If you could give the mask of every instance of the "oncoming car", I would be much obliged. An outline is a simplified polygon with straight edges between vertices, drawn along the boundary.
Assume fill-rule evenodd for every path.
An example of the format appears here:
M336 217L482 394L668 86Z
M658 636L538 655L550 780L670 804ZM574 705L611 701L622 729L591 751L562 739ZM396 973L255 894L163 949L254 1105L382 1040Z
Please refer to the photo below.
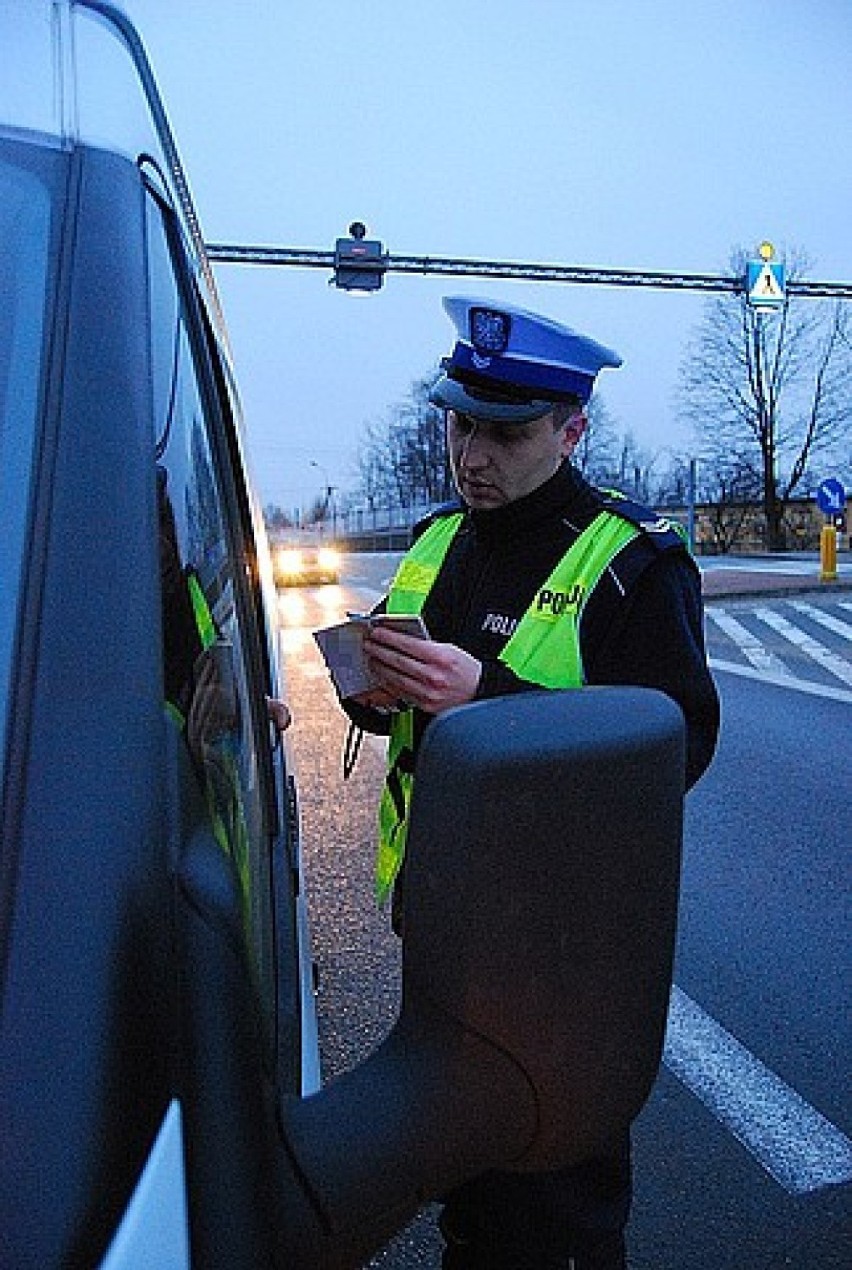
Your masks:
M326 1085L321 1082L298 802L288 747L270 706L287 694L277 657L276 598L268 539L245 467L240 405L215 280L160 94L138 32L108 0L6 0L0 7L0 499L0 1129L0 1267L29 1270L356 1270L427 1202L489 1168L565 1168L612 1139L639 1113L660 1062L673 956L683 787L683 720L669 699L638 689L518 694L449 712L432 722L420 753L410 825L401 1013L387 1037L362 1064Z
M278 587L339 583L343 559L341 550L331 543L320 541L294 541L275 544L272 550L274 579Z

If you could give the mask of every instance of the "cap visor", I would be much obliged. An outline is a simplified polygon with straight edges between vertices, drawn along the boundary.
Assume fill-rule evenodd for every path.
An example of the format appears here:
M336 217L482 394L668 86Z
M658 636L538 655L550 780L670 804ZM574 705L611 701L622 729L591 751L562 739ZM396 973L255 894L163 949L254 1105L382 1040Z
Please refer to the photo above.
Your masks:
M522 424L542 417L553 410L555 403L543 400L535 400L524 403L509 403L492 400L470 393L461 383L442 375L430 393L429 400L434 405L466 414L474 418L496 422Z

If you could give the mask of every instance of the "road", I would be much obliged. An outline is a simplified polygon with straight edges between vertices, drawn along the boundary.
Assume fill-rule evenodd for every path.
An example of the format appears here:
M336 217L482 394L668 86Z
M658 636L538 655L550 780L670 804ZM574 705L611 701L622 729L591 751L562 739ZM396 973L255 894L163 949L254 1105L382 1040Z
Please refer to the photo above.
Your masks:
M852 591L708 599L707 644L723 700L723 726L718 754L709 773L687 800L681 916L673 1000L664 1066L636 1129L637 1191L630 1241L633 1270L773 1270L785 1266L837 1270L848 1265L852 1220L852 1112L848 1089L850 956L848 855L852 724ZM295 722L292 739L300 788L316 958L320 974L321 1040L326 1076L355 1064L384 1034L395 1016L399 982L398 947L371 899L373 809L384 766L381 744L368 740L350 782L342 781L341 757L346 731L309 632L375 600L390 577L396 556L359 556L349 562L342 586L281 593L281 637ZM439 1265L433 1212L427 1212L371 1264L384 1270Z

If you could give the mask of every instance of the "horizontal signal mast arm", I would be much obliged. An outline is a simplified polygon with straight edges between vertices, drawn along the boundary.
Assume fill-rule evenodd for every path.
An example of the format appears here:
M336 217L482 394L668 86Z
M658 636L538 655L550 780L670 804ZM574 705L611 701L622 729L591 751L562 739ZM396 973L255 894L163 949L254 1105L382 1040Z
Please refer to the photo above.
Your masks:
M386 272L505 278L538 281L737 293L744 291L744 279L735 276L696 273L597 268L533 263L386 254L381 264ZM207 255L213 263L248 264L334 269L336 256L333 251L281 247L226 244L207 244ZM810 298L852 299L852 283L787 280L786 290L789 295Z

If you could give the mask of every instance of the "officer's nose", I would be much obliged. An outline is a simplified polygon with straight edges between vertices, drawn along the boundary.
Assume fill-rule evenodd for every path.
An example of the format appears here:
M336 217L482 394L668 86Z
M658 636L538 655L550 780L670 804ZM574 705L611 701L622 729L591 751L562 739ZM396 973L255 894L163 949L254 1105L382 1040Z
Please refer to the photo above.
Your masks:
M480 427L478 423L473 423L470 430L466 436L463 443L460 456L461 464L464 468L469 470L484 467L488 462L488 455L484 440L480 433Z

